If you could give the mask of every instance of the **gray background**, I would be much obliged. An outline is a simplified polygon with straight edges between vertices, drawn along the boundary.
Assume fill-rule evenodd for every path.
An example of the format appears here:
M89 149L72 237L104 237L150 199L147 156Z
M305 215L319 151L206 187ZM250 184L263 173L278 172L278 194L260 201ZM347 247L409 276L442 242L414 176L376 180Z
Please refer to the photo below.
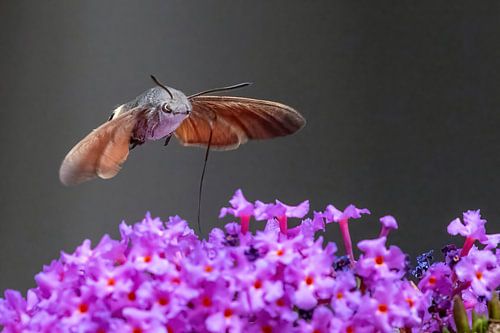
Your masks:
M217 219L218 209L226 203L236 188L242 187L250 200L279 198L291 205L308 198L316 211L331 202L342 208L350 202L372 209L373 216L351 224L354 242L378 234L378 217L391 212L400 222L400 230L389 238L413 255L431 248L438 249L451 239L446 234L446 224L466 209L481 208L489 222L489 232L499 231L500 206L499 153L500 3L465 6L461 1L436 2L272 1L0 1L0 101L0 142L2 154L0 165L0 292L7 288L24 289L34 286L33 275L59 255L59 250L72 251L85 237L97 241L104 232L117 237L119 221L135 222L148 210L163 217L176 213L195 223L198 186L204 151L194 148L183 148L174 141L165 149L159 141L134 150L119 176L109 181L96 180L71 189L61 186L56 175L63 156L80 139L106 119L114 106L129 100L153 85L147 76L151 73L187 93L248 80L256 83L236 94L285 102L302 112L309 124L297 135L272 141L248 143L236 151L211 154L206 177L203 214L204 230L224 222ZM327 239L340 240L337 226L330 225Z

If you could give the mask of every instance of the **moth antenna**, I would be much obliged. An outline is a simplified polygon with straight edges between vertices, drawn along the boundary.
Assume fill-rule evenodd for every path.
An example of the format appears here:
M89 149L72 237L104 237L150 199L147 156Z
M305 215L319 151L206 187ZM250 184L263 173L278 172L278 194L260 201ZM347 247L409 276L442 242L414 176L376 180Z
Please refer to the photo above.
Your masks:
M167 91L167 92L173 100L173 96L169 89L157 79L154 75L150 75L151 79L159 86L163 88L163 89Z
M198 213L197 218L198 228L200 236L201 237L202 230L200 221L201 209L202 194L203 182L207 164L209 154L212 138L213 131L211 126L210 128L210 132L209 136L208 145L205 154L204 164L201 176L199 189L198 200Z
M198 96L207 94L215 92L227 91L236 89L248 86L254 84L251 82L245 82L241 83L229 86L211 89L204 91L188 96L188 99L190 99Z

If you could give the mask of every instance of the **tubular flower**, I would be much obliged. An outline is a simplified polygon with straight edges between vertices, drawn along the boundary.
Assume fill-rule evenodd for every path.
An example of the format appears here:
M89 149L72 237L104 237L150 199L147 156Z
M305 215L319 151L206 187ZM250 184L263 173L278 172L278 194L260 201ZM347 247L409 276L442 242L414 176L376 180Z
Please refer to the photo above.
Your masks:
M483 242L489 241L486 235L485 225L486 220L481 218L480 210L472 211L474 210L470 210L463 213L463 222L458 218L450 222L448 226L447 230L449 234L454 235L460 234L466 238L464 245L461 252L461 256L465 256L469 252L473 245L476 240Z
M276 199L276 203L267 204L260 201L256 201L255 206L255 216L257 220L266 220L275 219L279 222L279 226L280 230L283 234L287 234L288 228L287 220L289 217L296 218L302 218L308 213L309 209L309 201L305 201L301 203L296 206L290 206L283 203Z
M370 212L367 208L360 209L355 206L351 204L346 207L343 211L338 210L335 206L331 205L327 206L323 214L324 218L326 219L326 223L337 222L340 228L346 253L351 261L354 262L354 257L351 238L348 226L349 219L359 219L364 214L370 214Z
M362 253L356 262L351 248L349 256L337 256L337 245L324 241L321 234L332 221L347 227L347 220L370 212L350 205L342 212L330 206L323 212L315 212L308 218L309 204L307 200L296 206L288 206L279 201L269 204L249 202L238 189L230 202L230 207L221 209L221 215L230 214L241 219L240 223L231 222L210 232L207 240L200 240L184 220L177 216L171 217L165 222L148 214L142 221L132 225L119 224L120 239L114 240L105 234L95 247L87 239L73 253L63 253L35 276L36 287L29 290L24 298L18 291L6 290L0 301L0 325L3 333L26 332L129 332L133 333L224 332L322 332L358 333L387 332L421 332L453 330L453 300L459 298L463 301L466 317L483 317L488 311L488 302L493 302L499 283L499 254L496 248L498 237L494 235L481 236L485 226L476 210L464 213L465 224L455 224L450 228L486 243L482 250L474 246L460 257L457 246L449 245L445 248L445 261L432 263L431 251L418 257L418 287L406 278L407 257L398 247L386 245L386 237L360 241L358 246ZM267 220L265 227L253 234L248 228L249 217ZM296 227L288 229L285 220L290 217L303 219ZM388 216L381 219L384 228L394 228L395 220Z

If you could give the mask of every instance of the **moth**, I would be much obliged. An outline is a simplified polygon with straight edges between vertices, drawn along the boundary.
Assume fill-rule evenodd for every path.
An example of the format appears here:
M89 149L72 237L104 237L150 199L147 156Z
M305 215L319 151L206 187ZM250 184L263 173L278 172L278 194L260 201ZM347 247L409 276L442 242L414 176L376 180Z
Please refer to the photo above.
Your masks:
M249 140L266 139L289 135L301 129L305 124L305 120L300 113L287 105L270 101L239 97L207 95L211 93L232 90L250 84L245 83L205 91L189 96L178 90L164 85L153 76L151 76L156 85L129 102L118 106L112 113L108 121L95 129L72 148L63 160L59 172L60 181L65 185L75 185L98 177L104 179L112 178L119 172L131 149L148 141L164 139L167 145L172 135L176 137L182 145L208 147L217 150L233 150Z

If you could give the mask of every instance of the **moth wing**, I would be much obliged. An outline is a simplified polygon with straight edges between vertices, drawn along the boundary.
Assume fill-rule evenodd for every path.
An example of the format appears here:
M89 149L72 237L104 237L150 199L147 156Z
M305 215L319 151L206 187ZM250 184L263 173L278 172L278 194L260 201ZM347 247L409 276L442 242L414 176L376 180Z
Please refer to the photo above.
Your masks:
M76 185L94 178L99 177L105 179L112 178L119 172L129 153L129 146L131 135L140 113L136 108L105 123L90 133L70 150L62 163L59 172L60 181L65 185Z
M211 148L218 150L228 150L235 149L242 143L246 141L244 134L236 128L232 127L222 119L215 118L214 114L211 110L207 110L207 112L192 112L189 117L184 120L174 133L178 140L185 146L203 146L207 145L210 138L210 133L212 130Z
M189 117L180 125L175 134L183 145L203 146L208 144L210 133L212 127L212 138L211 147L223 150L234 149L248 140L259 139L268 139L293 134L304 126L306 121L297 111L287 105L270 101L239 97L217 96L199 96L191 99L192 111Z

